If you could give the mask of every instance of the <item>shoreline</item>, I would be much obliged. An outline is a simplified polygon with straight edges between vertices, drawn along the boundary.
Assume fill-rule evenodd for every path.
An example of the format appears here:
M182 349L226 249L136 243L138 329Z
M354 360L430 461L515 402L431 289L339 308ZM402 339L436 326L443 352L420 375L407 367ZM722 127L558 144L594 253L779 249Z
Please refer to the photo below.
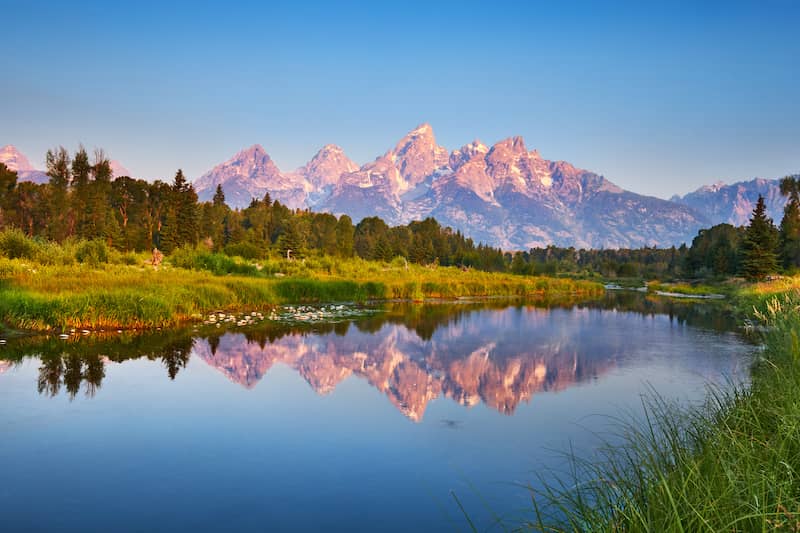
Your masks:
M730 298L738 316L758 323L764 351L754 364L749 385L736 387L730 392L711 388L706 406L680 409L657 396L645 400L647 413L643 429L633 420L622 423L623 444L604 449L602 465L582 457L568 456L573 473L548 485L534 500L536 519L523 525L537 531L582 530L586 524L592 524L591 531L716 531L795 530L800 521L800 479L787 473L800 471L800 441L795 430L800 414L800 311L800 276L780 283L760 283L734 288Z
M1 333L5 337L17 332L61 332L71 330L153 330L189 324L206 314L217 311L236 313L267 310L280 305L407 301L412 302L485 300L495 298L545 299L590 298L602 295L605 291L600 283L559 278L516 276L512 274L473 271L465 272L453 267L397 269L392 271L362 262L372 270L356 276L357 269L337 275L313 272L307 277L268 278L237 275L215 275L208 272L171 267L156 270L136 266L110 265L103 268L31 265L20 261L6 260L4 282L0 291L0 321L9 333Z

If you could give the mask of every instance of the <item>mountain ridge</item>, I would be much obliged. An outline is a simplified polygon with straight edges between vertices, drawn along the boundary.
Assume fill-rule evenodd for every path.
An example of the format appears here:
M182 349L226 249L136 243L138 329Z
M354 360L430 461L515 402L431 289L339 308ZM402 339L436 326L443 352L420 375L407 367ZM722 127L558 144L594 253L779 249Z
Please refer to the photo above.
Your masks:
M780 192L780 180L767 178L756 177L749 180L738 181L730 184L719 181L712 184L703 186L682 196L675 195L670 200L685 205L704 213L717 223L727 223L737 226L747 224L757 201L759 194L764 197L767 208L767 213L776 224L781 220L787 199Z
M246 207L252 198L261 198L266 192L286 206L349 215L356 222L368 216L379 216L390 224L401 224L430 216L476 240L505 249L523 249L550 244L581 247L630 247L679 244L688 241L710 221L687 205L625 191L601 175L575 167L568 162L545 160L537 150L529 150L521 136L507 137L490 146L476 140L451 152L437 143L433 128L424 122L409 132L385 153L358 167L336 146L346 164L329 167L311 177L309 170L311 163L285 174L273 166L240 170L245 164L240 153L206 173L195 184L201 199L210 199L219 183L232 207ZM603 212L609 204L615 210Z
M243 208L266 194L293 209L307 209L349 215L356 223L368 216L379 216L392 226L431 216L476 241L508 250L525 249L552 244L580 248L622 248L689 244L699 229L720 223L746 225L759 194L765 196L769 215L778 223L786 200L780 193L778 179L756 178L727 184L719 181L666 200L625 190L601 175L575 166L568 162L544 159L537 149L529 150L521 136L510 136L490 146L477 139L450 152L437 143L432 127L426 122L410 131L391 148L371 161L359 166L336 144L326 144L304 165L290 172L281 171L261 144L255 144L241 150L193 181L201 201L211 200L219 183L230 206ZM0 162L17 171L21 181L48 182L46 173L33 167L27 157L11 144L0 148ZM131 174L117 161L110 161L115 176Z

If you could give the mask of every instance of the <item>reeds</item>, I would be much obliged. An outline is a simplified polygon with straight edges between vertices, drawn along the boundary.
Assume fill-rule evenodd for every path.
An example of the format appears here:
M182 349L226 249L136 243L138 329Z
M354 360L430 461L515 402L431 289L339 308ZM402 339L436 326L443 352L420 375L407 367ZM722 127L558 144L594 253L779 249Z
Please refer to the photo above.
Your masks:
M800 295L793 293L770 299L755 315L766 329L763 357L755 366L751 386L711 390L707 404L701 408L681 408L666 402L654 395L645 405L645 420L626 419L618 428L618 442L604 446L596 456L585 458L571 457L571 474L545 482L545 489L534 494L535 519L522 525L523 529L543 531L684 531L800 531L800 322Z
M140 329L172 326L212 310L244 310L286 303L298 303L405 299L418 301L434 298L509 296L518 297L589 297L603 294L603 286L591 282L461 270L453 267L430 267L327 257L309 258L301 262L278 259L250 261L194 248L180 248L157 270L146 263L147 255L120 254L97 243L77 242L62 246L35 241L13 234L8 248L22 251L13 259L0 257L0 322L14 328L36 330L60 328L111 329Z

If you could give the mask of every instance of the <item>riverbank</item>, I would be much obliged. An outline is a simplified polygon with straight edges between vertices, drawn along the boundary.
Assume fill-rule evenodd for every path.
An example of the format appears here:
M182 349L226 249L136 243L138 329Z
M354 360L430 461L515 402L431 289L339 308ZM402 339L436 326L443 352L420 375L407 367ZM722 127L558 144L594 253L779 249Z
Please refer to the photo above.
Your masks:
M800 278L786 279L739 288L734 302L742 314L748 311L752 321L763 327L764 350L753 369L751 386L730 391L712 390L708 404L700 409L679 409L657 398L650 400L645 427L631 423L623 427L624 446L610 446L600 454L601 460L574 459L574 473L535 496L539 512L536 520L525 525L533 530L610 531L800 531L800 319Z
M0 259L0 322L9 328L37 331L73 328L90 329L147 329L175 326L214 311L237 312L290 303L357 302L394 299L421 301L428 299L495 296L529 298L593 297L603 293L603 286L597 283L553 278L520 276L454 268L371 262L358 259L338 260L327 258L305 262L273 261L270 265L232 261L228 266L201 262L199 268L184 268L168 264L155 268L142 264L141 258L133 264L84 264L46 265L23 259ZM223 259L207 253L211 260Z

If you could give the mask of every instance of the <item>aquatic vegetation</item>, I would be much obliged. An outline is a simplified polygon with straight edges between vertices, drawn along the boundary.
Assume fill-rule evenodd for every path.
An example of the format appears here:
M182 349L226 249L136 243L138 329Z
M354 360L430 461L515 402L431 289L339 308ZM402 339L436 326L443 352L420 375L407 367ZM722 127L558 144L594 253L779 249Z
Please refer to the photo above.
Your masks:
M771 297L755 313L755 318L765 327L763 356L754 369L750 388L734 387L729 390L712 389L707 406L691 409L679 408L655 396L648 402L645 421L624 421L619 433L624 445L609 445L592 458L572 458L572 472L555 483L546 483L546 490L533 493L536 518L522 526L534 530L611 531L797 531L800 527L800 422L800 292L793 291L784 295ZM760 294L770 294L768 289L758 286L753 290Z

